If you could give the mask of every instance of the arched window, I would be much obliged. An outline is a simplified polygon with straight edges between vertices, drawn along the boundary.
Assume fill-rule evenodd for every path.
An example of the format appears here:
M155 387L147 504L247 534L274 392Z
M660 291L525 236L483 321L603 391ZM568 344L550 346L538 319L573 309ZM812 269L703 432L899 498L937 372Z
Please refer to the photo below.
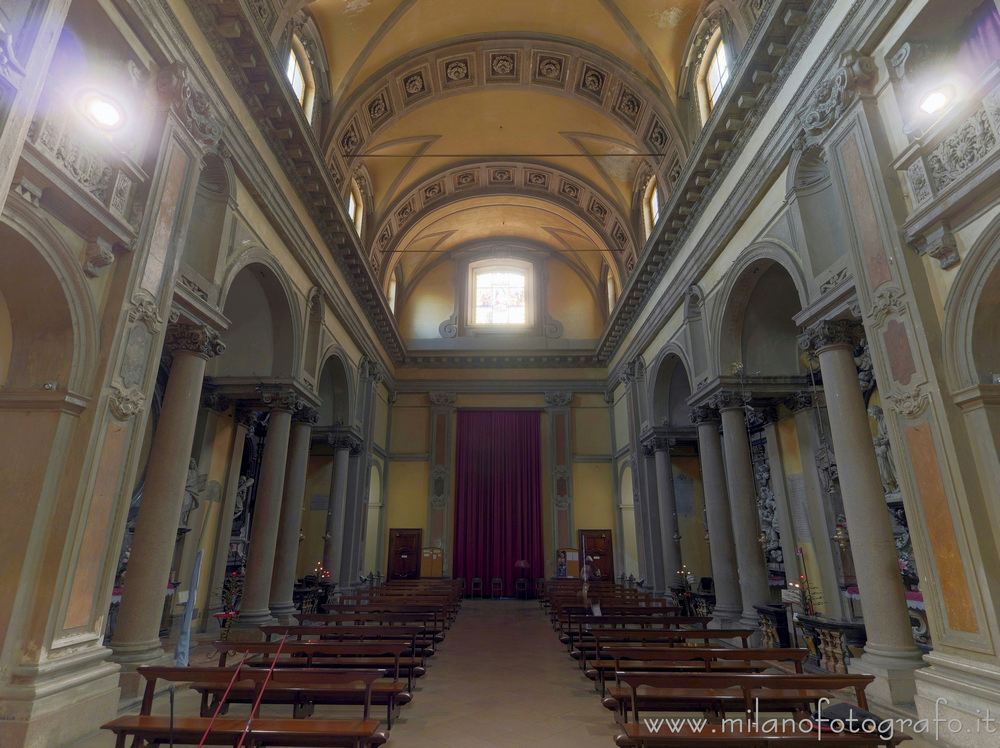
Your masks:
M643 215L645 227L645 232L647 237L651 234L660 215L660 194L656 177L654 176L649 179L645 190L643 204Z
M530 264L512 260L501 263L491 260L470 264L469 287L470 308L468 318L471 325L525 325L533 323L533 279Z
M315 87L312 70L303 45L299 37L293 35L286 65L286 76L298 101L302 107L307 119L311 122Z
M362 226L364 215L364 205L360 187L356 179L352 179L350 192L348 198L348 212L352 222L359 236L361 235Z
M716 34L706 55L707 63L705 67L703 81L704 88L707 99L707 110L711 111L722 92L729 78L728 56L720 29Z
M387 291L387 301L391 312L395 314L397 287L397 276L394 271L390 278Z
M615 304L617 300L617 290L614 276L608 267L606 282L609 312L614 309Z

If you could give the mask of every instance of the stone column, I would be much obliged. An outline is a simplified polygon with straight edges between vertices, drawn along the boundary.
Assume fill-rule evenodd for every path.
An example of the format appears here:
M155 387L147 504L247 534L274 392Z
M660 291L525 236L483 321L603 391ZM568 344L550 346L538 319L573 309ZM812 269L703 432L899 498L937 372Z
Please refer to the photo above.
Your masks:
M330 432L327 437L330 445L335 448L333 471L327 514L326 531L324 535L323 570L330 573L329 582L337 582L341 567L344 544L343 534L345 518L350 461L350 456L360 454L362 443L360 435L353 431L344 429Z
M753 606L767 604L770 600L767 571L759 538L760 531L749 439L745 418L745 399L738 393L723 391L712 397L712 403L721 413L726 460L726 474L743 610L739 625L749 628L758 628L759 615Z
M272 621L268 604L273 570L292 413L300 403L293 391L285 389L263 391L261 398L264 404L270 408L270 413L259 475L259 482L249 539L247 564L239 617L232 627L233 637L239 639L255 639L259 636L258 627Z
M217 333L208 327L174 323L168 328L164 347L174 355L157 428L151 449L144 493L137 518L112 648L115 660L132 668L153 661L162 655L159 630L187 479L205 369L208 359L223 352L225 348Z
M709 536L713 578L716 600L713 623L719 628L728 628L737 625L742 610L733 532L719 432L720 417L718 411L708 405L692 408L691 421L698 427L699 449Z
M655 462L655 472L659 513L659 527L663 557L665 584L668 589L679 581L677 573L682 565L679 528L676 510L673 476L670 452L677 442L669 437L664 427L655 427L652 434L648 435L643 442L644 453L647 457L652 456Z
M256 422L255 411L238 408L235 414L229 465L226 473L225 493L222 503L212 559L211 573L209 580L210 598L204 618L205 626L210 628L212 624L210 620L211 615L222 610L222 604L219 594L224 584L231 539L233 522L238 504L245 501L249 485L241 485L240 472L245 441L249 428Z
M832 484L833 478L830 474L829 460L818 460L820 450L829 453L827 448L821 446L817 429L817 413L812 394L807 392L799 392L787 401L787 405L794 415L803 468L806 508L811 536L803 539L812 543L816 562L820 572L820 583L827 617L845 619L844 601L838 574L839 566L832 539L834 529L831 525L827 510L829 503L827 498L829 491L824 487ZM828 471L821 477L821 470Z
M292 415L292 424L285 472L284 487L270 590L270 613L282 624L293 623L292 615L296 612L293 596L301 528L301 521L312 427L318 420L319 416L316 408L302 407Z
M895 544L854 357L857 324L847 321L823 322L812 326L799 339L800 347L818 354L823 377L833 448L836 455L848 532L850 536L867 637L865 654L851 663L851 671L870 673L882 681L878 690L888 693L894 692L893 681L908 682L912 694L913 670L923 664L920 650L915 646L904 595Z

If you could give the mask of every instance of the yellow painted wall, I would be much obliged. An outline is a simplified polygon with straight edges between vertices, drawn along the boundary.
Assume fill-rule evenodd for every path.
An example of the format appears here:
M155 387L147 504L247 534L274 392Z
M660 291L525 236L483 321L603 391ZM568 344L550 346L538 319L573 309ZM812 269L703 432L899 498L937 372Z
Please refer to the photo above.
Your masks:
M415 398L409 396L404 404L404 399L401 395L392 411L392 452L399 454L421 454L428 453L430 448L430 408L425 405L413 405Z
M575 524L578 529L611 529L615 528L612 467L611 463L573 463L574 514ZM619 542L619 538L612 538L615 543Z
M0 292L0 386L2 386L5 380L7 370L10 364L13 347L13 333L9 310L3 294Z
M615 392L614 413L615 435L615 442L613 446L615 451L629 444L628 415L628 410L627 401L624 396L624 387L619 387Z
M429 462L390 462L388 477L388 495L386 509L386 531L393 528L423 528L425 537L427 533L427 497L429 474Z
M572 417L573 453L583 455L609 455L612 450L610 426L610 414L602 396L600 405L588 407L572 408Z
M387 392L384 385L380 385L377 390L376 395L376 407L374 419L374 442L379 446L384 448L388 442L388 422L389 406L387 400Z
M455 310L455 282L454 277L457 270L456 262L442 262L423 276L407 296L402 309L398 313L397 318L403 339L422 338L440 338L438 327L441 322L451 316Z
M688 571L698 577L712 577L712 570L709 545L705 538L706 532L703 517L704 498L699 459L694 456L673 456L672 462L674 476L685 475L691 479L694 497L694 513L690 516L678 515L678 530L681 536L681 558Z
M562 262L551 261L546 264L547 279L546 300L549 314L563 325L563 337L570 339L597 339L603 330L604 321L593 295L576 272Z

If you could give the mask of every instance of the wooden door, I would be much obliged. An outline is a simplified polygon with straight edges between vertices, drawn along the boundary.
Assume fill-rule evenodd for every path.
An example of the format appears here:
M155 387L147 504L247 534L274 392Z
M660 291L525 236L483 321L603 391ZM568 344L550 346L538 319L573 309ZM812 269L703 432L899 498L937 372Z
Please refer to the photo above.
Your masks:
M588 556L592 559L594 568L599 574L594 577L604 580L614 580L614 569L612 539L612 534L610 530L578 530L578 541L581 558L581 569L585 563Z
M391 529L388 565L388 579L415 579L420 577L420 560L422 548L421 536L423 531L419 529Z

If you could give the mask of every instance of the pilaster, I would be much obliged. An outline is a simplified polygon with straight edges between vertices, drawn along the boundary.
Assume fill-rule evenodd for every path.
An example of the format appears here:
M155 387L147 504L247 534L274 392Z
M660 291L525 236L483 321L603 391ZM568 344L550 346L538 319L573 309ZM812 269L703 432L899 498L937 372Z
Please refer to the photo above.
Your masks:
M551 467L553 549L572 547L576 545L573 509L572 439L571 405L573 396L571 392L548 392L544 394L549 422L549 442L548 447Z
M448 531L450 514L453 509L452 487L454 483L454 459L455 407L457 392L434 391L429 393L431 412L430 468L428 479L428 502L427 511L428 545L445 549L443 572L448 573L451 567L452 556L451 539Z

